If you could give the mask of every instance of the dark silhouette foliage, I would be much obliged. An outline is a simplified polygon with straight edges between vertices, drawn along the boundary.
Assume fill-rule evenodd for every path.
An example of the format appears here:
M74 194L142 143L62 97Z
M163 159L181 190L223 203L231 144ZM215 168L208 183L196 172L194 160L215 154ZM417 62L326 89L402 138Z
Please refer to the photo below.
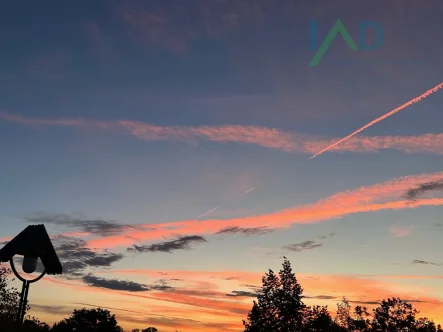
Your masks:
M97 309L86 309L84 308L79 310L74 310L72 316L63 320L52 327L51 331L58 332L78 331L87 332L123 332L123 329L118 324L115 318L108 310L99 308Z
M353 306L345 297L338 305L333 318L327 306L307 306L304 302L303 290L292 270L290 263L285 257L281 269L277 274L270 270L263 276L261 289L252 307L243 323L245 332L443 332L441 327L428 318L418 317L419 312L408 301L404 301L399 298L390 298L383 300L370 314L365 306ZM8 288L7 282L10 271L4 268L0 268L0 332L122 332L123 330L118 324L116 318L110 311L101 308L91 309L75 309L71 316L62 320L51 327L35 318L27 316L21 328L17 328L15 321L20 295L16 288ZM135 329L131 332L162 332L154 327L148 327L143 329Z
M33 317L30 319L28 319L24 321L23 326L23 330L27 332L49 332L51 329L49 325L43 322L40 322L37 318Z
M17 314L19 304L20 296L20 292L16 288L12 288L8 287L8 277L12 272L12 270L2 267L0 269L0 316L3 321L14 320ZM26 310L29 310L29 306L27 306ZM11 279L12 282L15 279Z
M290 263L285 257L282 268L277 276L271 269L262 279L262 289L243 323L245 332L380 332L443 332L440 326L436 326L434 322L426 318L417 318L418 311L409 303L398 298L393 298L382 301L379 306L374 309L371 315L366 307L356 306L353 310L349 301L345 298L338 305L334 320L325 306L318 306L308 307L303 301L303 290L292 271Z

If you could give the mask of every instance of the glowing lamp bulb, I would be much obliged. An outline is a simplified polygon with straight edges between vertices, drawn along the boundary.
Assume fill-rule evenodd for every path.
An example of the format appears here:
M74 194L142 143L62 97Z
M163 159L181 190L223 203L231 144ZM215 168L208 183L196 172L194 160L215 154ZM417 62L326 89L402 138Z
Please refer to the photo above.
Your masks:
M28 256L24 256L22 267L23 271L26 273L34 273L37 267L37 262L38 258L36 257Z

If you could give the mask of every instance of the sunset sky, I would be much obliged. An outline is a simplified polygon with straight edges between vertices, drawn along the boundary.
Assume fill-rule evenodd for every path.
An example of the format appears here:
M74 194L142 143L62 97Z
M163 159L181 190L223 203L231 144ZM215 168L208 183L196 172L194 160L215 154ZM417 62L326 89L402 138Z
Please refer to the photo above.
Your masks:
M63 276L47 276L30 288L31 314L50 324L70 315L74 308L101 306L110 309L124 329L155 327L164 332L239 332L264 273L270 268L277 271L286 255L306 293L306 303L328 305L332 312L343 295L355 304L372 304L394 295L413 302L422 314L443 324L442 192L437 186L443 178L443 62L443 2L439 0L340 0L316 1L224 0L106 1L17 1L3 4L0 14L0 226L0 242L5 243L30 224L45 224L64 267ZM378 49L351 51L338 35L317 67L308 66L316 51L310 48L312 21L316 22L318 47L339 17L358 45L361 22L377 22L382 29L383 43ZM402 105L407 107L311 160L314 154L384 114ZM438 183L433 190L421 190L412 198L405 193L429 182ZM433 91L409 107L408 102L435 87ZM369 27L366 40L373 43L378 37Z

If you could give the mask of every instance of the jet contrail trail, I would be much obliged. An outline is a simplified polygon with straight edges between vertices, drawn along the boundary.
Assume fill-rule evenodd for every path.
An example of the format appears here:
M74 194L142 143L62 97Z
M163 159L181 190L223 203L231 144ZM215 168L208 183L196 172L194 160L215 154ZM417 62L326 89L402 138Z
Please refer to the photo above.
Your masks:
M245 191L234 198L235 199L243 196L256 189L255 187L251 187L251 188Z
M443 88L443 82L433 88L425 92L419 96L409 101L389 112L375 119L359 129L347 136L323 149L312 156L308 159L312 159L335 147L345 141L361 132L371 126L387 118L418 102L432 94Z
M256 187L251 187L251 188L241 193L233 198L234 199L235 199L239 198L256 189ZM195 219L199 219L204 216L220 208L222 206L220 205L202 214Z
M199 219L204 216L212 212L221 207L222 206L218 206L202 214L195 219Z
M309 158L308 160L313 159L318 156L342 143L377 123L389 117L418 102L432 94L443 88L443 81L437 85L411 100L405 103L383 115L375 119L364 126L345 137L321 150ZM222 206L218 206L204 213L196 218L198 219L212 212L221 207ZM252 187L234 198L238 198L256 189L255 187Z

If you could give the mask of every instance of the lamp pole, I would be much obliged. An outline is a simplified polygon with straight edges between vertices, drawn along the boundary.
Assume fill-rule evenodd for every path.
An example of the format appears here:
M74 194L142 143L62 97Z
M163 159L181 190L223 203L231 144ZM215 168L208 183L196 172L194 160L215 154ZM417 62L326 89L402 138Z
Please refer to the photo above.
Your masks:
M15 276L23 283L21 292L20 297L19 307L16 318L16 322L19 328L23 325L24 318L28 301L27 301L29 289L30 284L36 282L42 278L46 273L46 269L44 269L42 273L37 278L30 280L25 279L22 277L20 275L17 271L14 264L12 257L9 262L12 270Z

